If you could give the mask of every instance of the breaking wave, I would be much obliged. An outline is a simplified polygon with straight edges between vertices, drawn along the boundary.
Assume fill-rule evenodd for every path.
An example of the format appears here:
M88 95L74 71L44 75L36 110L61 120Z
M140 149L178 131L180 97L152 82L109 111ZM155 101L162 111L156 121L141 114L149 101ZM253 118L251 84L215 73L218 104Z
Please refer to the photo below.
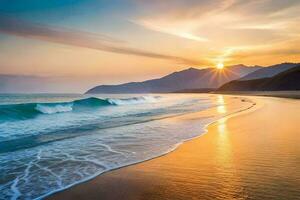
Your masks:
M32 103L18 104L0 105L0 121L5 120L22 120L32 118L40 114L52 114L66 112L76 111L80 111L86 109L90 109L96 107L109 106L128 105L146 103L151 103L156 102L159 96L151 97L153 96L140 96L142 97L137 97L122 99L118 99L110 98L104 99L93 97L83 99L75 100L71 102L46 103Z

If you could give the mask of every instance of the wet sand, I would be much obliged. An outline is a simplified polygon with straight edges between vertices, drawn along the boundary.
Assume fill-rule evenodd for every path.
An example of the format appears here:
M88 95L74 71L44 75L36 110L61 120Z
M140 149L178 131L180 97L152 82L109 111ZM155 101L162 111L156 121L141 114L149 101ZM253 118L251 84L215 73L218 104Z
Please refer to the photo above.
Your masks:
M221 92L223 91L214 92L217 94L230 94L248 96L261 96L278 97L287 98L300 99L300 91L231 91L225 92L227 91Z
M174 151L164 156L134 165L107 172L87 182L77 185L66 190L53 195L48 199L168 199L300 199L300 130L300 100L268 97L248 97L258 104L255 107L233 117L222 119L208 127L208 132L202 136L184 143Z

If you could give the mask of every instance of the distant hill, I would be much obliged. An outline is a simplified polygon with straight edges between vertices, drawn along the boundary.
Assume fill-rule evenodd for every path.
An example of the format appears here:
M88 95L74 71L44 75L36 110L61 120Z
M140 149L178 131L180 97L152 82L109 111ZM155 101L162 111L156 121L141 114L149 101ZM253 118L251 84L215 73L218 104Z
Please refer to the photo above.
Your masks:
M236 66L227 67L222 70L218 70L214 68L210 68L202 69L191 68L181 71L172 73L168 75L161 78L149 80L141 82L132 82L119 85L103 85L97 86L87 91L86 93L158 93L171 92L189 89L216 88L229 81L233 80L238 79L245 75L253 72L261 68L257 66L253 67L250 67L242 65L234 65Z
M299 65L295 67L287 70L276 75L270 78L266 78L250 80L235 80L225 84L218 89L218 91L274 91L295 90L300 90L300 65Z
M267 78L272 77L282 72L292 68L300 64L298 63L281 63L283 64L272 65L274 66L264 67L262 68L241 78L241 80L250 80L263 78Z

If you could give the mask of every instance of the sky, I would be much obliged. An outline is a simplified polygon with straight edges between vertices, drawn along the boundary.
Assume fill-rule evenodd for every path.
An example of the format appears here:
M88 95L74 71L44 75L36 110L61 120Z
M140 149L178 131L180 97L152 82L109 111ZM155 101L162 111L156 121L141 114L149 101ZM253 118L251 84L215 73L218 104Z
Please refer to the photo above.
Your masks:
M220 63L227 65L241 64L267 66L283 62L300 62L300 0L158 0L25 0L0 0L0 74L25 75L44 77L54 77L74 83L74 88L81 84L80 91L96 84L113 84L131 81L138 81L162 76L172 72L190 67L203 68L216 66Z

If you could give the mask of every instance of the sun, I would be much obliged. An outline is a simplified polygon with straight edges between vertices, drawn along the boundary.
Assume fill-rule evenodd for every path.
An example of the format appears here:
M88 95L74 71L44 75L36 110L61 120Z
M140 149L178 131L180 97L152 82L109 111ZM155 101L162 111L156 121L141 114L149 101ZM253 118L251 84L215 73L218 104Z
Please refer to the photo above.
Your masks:
M220 69L220 70L224 68L224 64L222 63L218 63L216 67L218 68L216 69Z

